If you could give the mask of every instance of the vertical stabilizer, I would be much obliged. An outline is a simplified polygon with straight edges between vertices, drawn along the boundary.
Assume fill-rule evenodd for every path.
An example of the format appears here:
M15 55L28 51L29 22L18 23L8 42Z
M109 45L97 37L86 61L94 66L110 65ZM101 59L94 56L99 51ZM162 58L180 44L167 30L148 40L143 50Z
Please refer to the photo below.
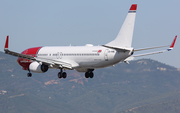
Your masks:
M135 18L136 14L137 4L132 4L132 6L131 6L124 22L117 36L114 40L104 46L114 47L116 48L123 47L131 47L132 40L134 28Z

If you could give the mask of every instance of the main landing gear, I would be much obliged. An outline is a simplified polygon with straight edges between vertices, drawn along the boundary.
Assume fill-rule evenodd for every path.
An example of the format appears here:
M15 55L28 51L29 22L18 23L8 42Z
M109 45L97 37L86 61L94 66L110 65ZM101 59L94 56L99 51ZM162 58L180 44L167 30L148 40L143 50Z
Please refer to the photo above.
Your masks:
M66 78L67 77L67 73L62 71L62 68L60 68L60 72L58 74L58 78L62 79L60 78Z
M94 72L93 74L94 69L89 69L85 74L85 78L93 78L94 76Z

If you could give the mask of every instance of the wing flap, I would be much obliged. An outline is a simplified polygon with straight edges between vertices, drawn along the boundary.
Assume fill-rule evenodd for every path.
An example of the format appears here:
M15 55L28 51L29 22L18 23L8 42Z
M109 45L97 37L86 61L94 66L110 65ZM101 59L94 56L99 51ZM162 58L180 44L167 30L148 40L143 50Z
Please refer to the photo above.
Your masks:
M59 68L63 68L72 69L72 65L69 63L67 63L62 61L49 59L43 58L35 57L35 60L38 62L42 62L44 64L48 65L52 65L54 67Z
M168 51L166 50L162 50L164 51L160 51L147 53L135 55L131 56L133 57L137 57L149 55L157 54L162 53Z
M139 51L146 50L159 48L168 47L171 45L167 45L165 46L160 46L154 47L142 48L133 50L136 51L134 52Z

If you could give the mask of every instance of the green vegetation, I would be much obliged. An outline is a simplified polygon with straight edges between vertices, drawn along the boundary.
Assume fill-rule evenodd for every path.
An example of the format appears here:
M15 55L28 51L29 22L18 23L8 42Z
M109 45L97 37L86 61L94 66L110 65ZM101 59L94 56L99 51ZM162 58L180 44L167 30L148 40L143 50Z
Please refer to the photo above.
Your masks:
M165 110L172 113L179 109L179 102L180 97L179 93L180 85L180 72L175 68L150 59L143 59L130 62L130 65L122 63L118 64L114 67L110 67L103 69L99 69L95 70L95 77L92 79L85 79L84 73L79 73L75 71L67 71L68 77L65 79L58 79L57 74L59 70L50 70L43 74L37 74L33 73L33 75L30 79L26 76L27 72L23 70L16 62L17 57L13 57L0 52L0 108L0 112L13 113L15 112L38 113L60 112L67 113L112 113L140 113L149 112L166 113Z

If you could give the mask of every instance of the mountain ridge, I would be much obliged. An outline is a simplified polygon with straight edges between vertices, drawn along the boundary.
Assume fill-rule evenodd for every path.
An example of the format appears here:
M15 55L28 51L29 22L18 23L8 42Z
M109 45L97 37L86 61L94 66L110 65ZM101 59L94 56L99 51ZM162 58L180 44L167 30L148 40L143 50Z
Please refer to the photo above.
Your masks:
M129 65L124 63L120 63L116 65L111 67L100 69L95 70L94 73L95 75L93 79L87 79L84 77L84 73L79 73L75 71L67 71L68 75L66 79L58 79L57 74L60 70L48 70L48 72L39 74L33 73L33 75L30 79L26 76L27 72L20 67L16 61L17 58L0 52L0 101L2 102L0 105L0 112L30 112L28 113L37 112L73 112L87 112L109 113L110 112L117 113L124 110L128 110L138 106L155 105L166 101L170 101L176 99L180 99L179 93L180 87L180 79L179 77L180 73L179 69L172 66L166 65L157 61L149 59L143 59L131 61Z

